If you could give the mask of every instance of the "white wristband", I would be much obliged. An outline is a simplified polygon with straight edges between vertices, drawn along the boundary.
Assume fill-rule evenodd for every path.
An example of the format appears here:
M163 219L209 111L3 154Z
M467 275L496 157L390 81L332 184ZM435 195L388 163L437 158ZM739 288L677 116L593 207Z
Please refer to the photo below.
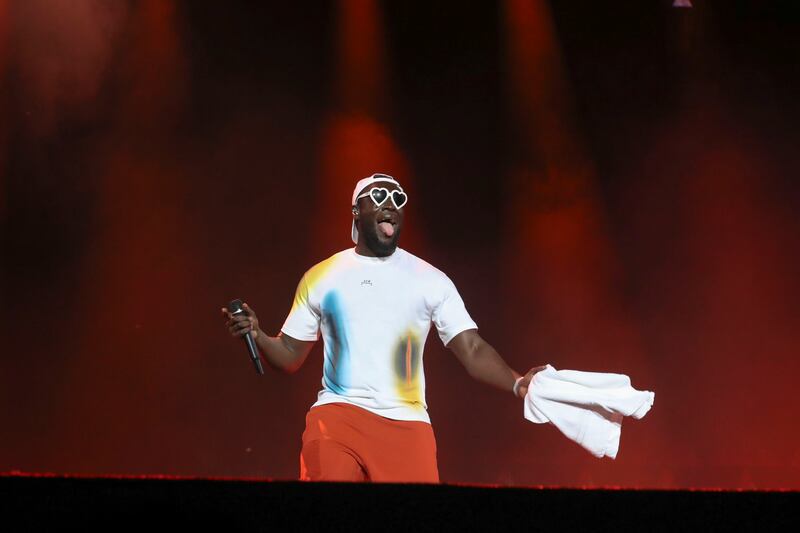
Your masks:
M512 388L512 391L515 397L519 397L519 385L524 376L520 376L522 377L517 378Z

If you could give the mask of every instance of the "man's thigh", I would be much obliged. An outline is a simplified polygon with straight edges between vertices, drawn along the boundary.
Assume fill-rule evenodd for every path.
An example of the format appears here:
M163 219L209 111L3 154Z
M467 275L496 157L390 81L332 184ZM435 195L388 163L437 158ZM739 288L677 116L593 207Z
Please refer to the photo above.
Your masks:
M364 481L366 477L363 469L350 450L336 441L328 439L318 439L303 443L300 459L300 479L306 481Z
M439 483L436 442L431 425L423 422L413 422L388 420L379 427L373 429L373 438L370 446L360 453L361 458L371 480L378 482L398 482Z
M435 483L439 482L435 438L429 423L390 420L350 404L329 404L310 409L306 419L306 429L303 435L303 451L301 455L301 479L314 479L359 481L366 480L385 482L426 482Z

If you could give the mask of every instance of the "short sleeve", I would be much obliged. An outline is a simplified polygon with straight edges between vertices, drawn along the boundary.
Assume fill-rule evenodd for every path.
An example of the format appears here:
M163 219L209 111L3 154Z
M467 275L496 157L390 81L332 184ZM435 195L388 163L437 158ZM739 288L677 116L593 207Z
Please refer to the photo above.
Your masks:
M310 302L308 286L305 275L298 285L291 310L281 330L281 332L293 338L303 341L314 341L318 339L320 323L320 314Z
M472 319L466 310L465 305L455 286L451 280L443 275L443 286L442 297L435 306L432 313L432 320L436 327L441 340L446 345L457 335L462 332L469 329L477 329L477 325Z

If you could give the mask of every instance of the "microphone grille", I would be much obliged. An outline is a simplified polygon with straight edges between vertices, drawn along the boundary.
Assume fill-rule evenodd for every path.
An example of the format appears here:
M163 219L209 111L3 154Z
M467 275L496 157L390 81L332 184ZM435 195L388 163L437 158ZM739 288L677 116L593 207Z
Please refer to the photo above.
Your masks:
M235 299L231 301L230 302L228 306L228 311L232 314L234 314L242 312L242 301L239 299Z

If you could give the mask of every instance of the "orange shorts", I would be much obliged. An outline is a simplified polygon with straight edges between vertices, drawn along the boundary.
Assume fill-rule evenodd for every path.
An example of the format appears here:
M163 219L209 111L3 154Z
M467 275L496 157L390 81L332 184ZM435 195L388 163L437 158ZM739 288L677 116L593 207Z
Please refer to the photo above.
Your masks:
M350 404L335 403L314 407L307 414L300 461L300 479L310 481L435 482L439 481L436 457L436 444L432 427L426 422L390 420Z

